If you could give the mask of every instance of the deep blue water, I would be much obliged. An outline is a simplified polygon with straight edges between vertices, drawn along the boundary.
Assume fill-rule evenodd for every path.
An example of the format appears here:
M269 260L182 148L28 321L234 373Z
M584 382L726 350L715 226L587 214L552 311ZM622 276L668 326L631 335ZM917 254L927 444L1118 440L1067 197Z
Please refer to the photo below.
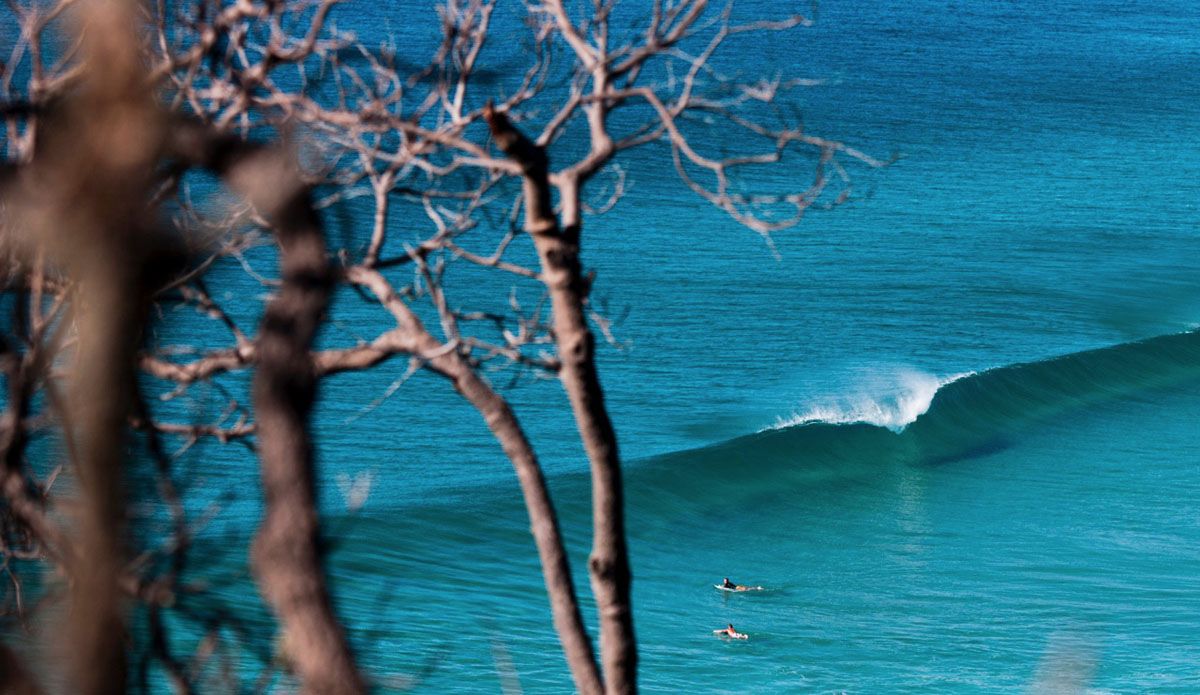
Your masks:
M585 222L584 260L598 274L594 291L625 347L602 350L601 373L626 463L642 690L649 693L1029 693L1058 676L1094 693L1200 691L1200 520L1194 512L1200 484L1200 321L1200 241L1196 214L1200 170L1200 5L1182 0L1037 4L975 0L821 2L817 24L783 41L737 43L720 65L731 72L774 71L826 80L797 96L807 129L896 162L879 171L853 166L854 193L843 207L811 211L800 226L774 236L778 259L761 239L695 198L674 176L664 149L648 149L624 159L632 188L613 211ZM330 557L340 607L367 670L385 684L427 692L502 692L500 665L510 661L524 693L569 692L514 476L477 415L435 377L419 374L366 414L407 365L399 362L325 382L317 418L325 502L337 540ZM215 595L257 635L270 634L243 572L244 540L256 512L253 461L240 447L202 444L189 453L183 475L196 513L216 499L224 510L197 541L224 579ZM499 375L548 471L582 586L589 532L584 460L558 384ZM339 25L369 37L392 31L413 51L428 46L435 24L412 21L413 3L384 7L354 1L340 8ZM325 343L347 344L387 326L379 311L349 295L339 297ZM351 518L342 514L338 482L369 473L374 481L366 506ZM331 216L336 239L361 238L370 221L352 207ZM724 576L770 588L762 594L726 597L710 587ZM507 302L507 290L463 284L463 302ZM810 172L797 160L756 181L765 185ZM202 323L183 312L163 323L161 339ZM731 622L751 639L721 643L710 632ZM487 251L500 233L484 227L465 238ZM742 18L778 12L772 2L739 5ZM497 30L516 36L520 28L501 15ZM239 306L250 326L262 305Z

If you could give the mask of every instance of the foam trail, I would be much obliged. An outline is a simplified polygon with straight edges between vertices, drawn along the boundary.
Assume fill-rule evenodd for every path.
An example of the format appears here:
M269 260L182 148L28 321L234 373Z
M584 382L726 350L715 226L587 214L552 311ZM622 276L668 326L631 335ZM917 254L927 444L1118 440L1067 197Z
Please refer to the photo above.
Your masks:
M885 388L882 393L857 393L848 397L843 397L831 403L818 404L784 418L779 418L775 424L762 430L777 430L799 425L820 422L832 424L864 423L884 427L895 432L900 432L928 410L937 392L944 386L975 373L968 372L942 377L918 371L909 370L898 373L895 385Z

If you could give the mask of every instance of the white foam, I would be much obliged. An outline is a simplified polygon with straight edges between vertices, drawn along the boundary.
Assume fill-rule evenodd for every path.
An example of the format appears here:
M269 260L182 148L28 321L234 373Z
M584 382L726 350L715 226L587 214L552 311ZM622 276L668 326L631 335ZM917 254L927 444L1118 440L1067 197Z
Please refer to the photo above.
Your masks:
M865 423L887 428L898 433L928 410L938 390L950 383L973 374L969 372L943 377L913 370L902 370L886 381L891 383L814 404L793 412L790 416L779 418L776 423L767 429L781 429L798 425L820 422L835 424Z

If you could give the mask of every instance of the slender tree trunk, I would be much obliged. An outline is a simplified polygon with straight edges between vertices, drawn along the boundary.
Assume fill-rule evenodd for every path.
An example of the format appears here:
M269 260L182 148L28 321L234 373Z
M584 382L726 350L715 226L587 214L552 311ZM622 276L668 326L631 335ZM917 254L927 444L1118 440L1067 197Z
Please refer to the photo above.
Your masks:
M171 151L184 160L213 169L272 222L278 243L282 282L278 295L268 304L254 347L255 370L253 393L265 514L252 546L251 558L260 589L281 622L281 656L297 671L310 695L364 695L368 689L330 600L322 562L313 455L308 424L316 395L317 377L311 347L325 313L335 277L327 261L322 225L293 162L281 153L227 134L215 133L195 121L185 120L175 123L171 133Z
M603 687L593 648L581 615L556 513L536 455L509 404L455 351L450 351L426 330L422 323L378 272L359 267L350 269L349 279L370 289L394 316L411 343L407 350L414 355L434 355L429 359L432 369L450 379L456 390L476 408L514 466L522 491L550 600L555 627L579 695L601 695Z
M607 412L595 362L595 338L588 326L583 306L590 287L582 272L579 253L580 229L577 223L563 230L553 212L548 161L544 151L519 132L504 115L489 108L485 113L496 145L522 167L526 230L533 239L541 261L542 275L551 297L554 318L553 333L562 366L558 376L568 396L592 472L593 520L593 547L588 566L600 617L600 642L606 690L610 695L630 695L636 692L637 655L631 608L631 574L626 543L620 461L615 432Z
M325 259L325 245L319 222L305 190L298 190L292 200L283 200L276 221L283 280L279 295L268 305L257 342L257 366L253 387L260 453L260 469L267 510L252 547L252 558L261 589L282 622L284 657L289 660L303 680L306 692L315 695L363 695L367 689L329 599L319 548L319 527L308 419L315 398L316 379L309 349L325 311L334 276ZM273 178L271 166L256 174L265 179ZM245 176L256 176L252 169Z
M600 615L600 642L607 692L611 695L636 693L637 650L632 621L631 579L624 525L623 486L615 431L608 415L595 364L595 337L587 326L581 302L587 291L579 263L578 244L566 235L554 236L539 234L534 236L546 281L550 288L554 317L553 328L562 366L558 375L570 401L583 444L591 465L593 522L593 544L589 565L592 587Z
M556 515L542 472L532 449L508 403L464 363L454 368L453 380L456 388L480 412L512 463L519 479L543 571L556 627L579 695L600 695L603 691L603 685L590 640L582 620Z

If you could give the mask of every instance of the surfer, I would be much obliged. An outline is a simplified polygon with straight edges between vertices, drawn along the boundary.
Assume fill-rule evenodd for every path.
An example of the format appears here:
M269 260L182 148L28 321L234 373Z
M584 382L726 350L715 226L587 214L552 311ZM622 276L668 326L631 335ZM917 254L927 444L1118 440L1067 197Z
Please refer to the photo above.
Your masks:
M729 578L725 577L719 588L730 590L738 591L763 590L763 586L750 587L732 583Z
M718 635L727 636L733 639L748 639L747 635L736 631L731 622L725 629L717 630L713 630L714 634Z

